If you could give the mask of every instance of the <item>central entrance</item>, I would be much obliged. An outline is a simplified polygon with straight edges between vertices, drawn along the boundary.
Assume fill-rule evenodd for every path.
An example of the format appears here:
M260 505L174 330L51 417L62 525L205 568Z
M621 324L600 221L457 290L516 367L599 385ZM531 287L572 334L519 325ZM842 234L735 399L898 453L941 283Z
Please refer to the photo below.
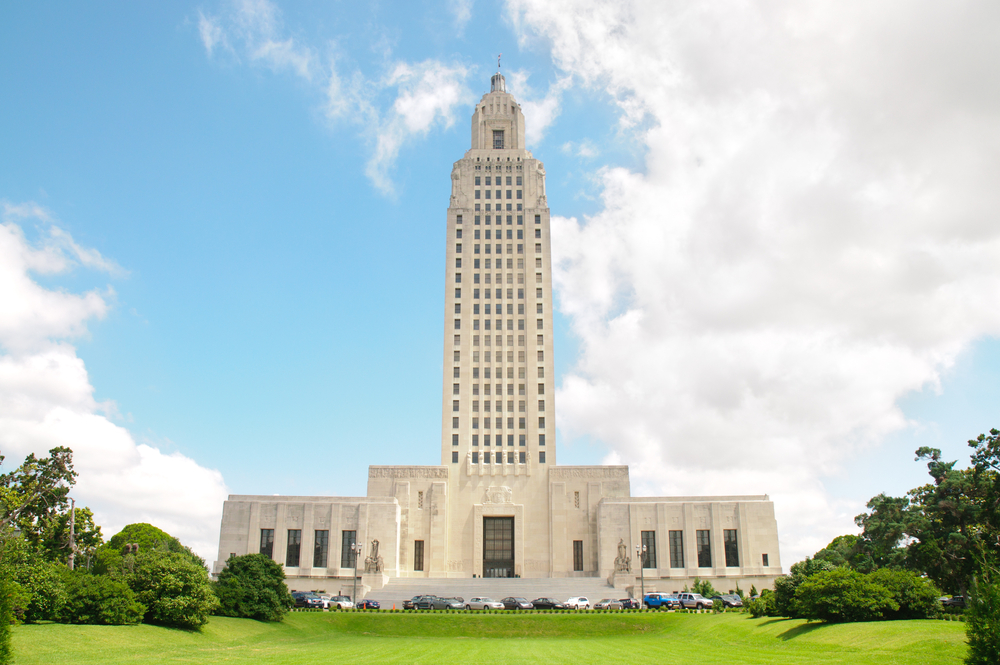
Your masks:
M514 576L514 517L495 517L483 516L483 577L490 578L508 578Z

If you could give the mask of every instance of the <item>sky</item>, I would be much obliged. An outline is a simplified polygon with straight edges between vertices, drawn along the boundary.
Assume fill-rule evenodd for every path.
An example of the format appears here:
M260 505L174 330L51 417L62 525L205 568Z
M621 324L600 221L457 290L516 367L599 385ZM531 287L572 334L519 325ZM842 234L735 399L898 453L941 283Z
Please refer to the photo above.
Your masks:
M451 166L469 147L471 114L498 63L525 112L528 147L547 167L555 290L557 447L561 464L629 464L634 496L768 494L775 503L784 568L855 528L853 518L880 492L898 496L929 479L913 450L926 444L967 465L967 440L1000 424L1000 45L1000 5L989 2L878 2L539 0L350 3L217 0L199 3L5 3L0 9L0 448L9 471L27 454L66 444L76 453L78 503L93 508L107 538L132 521L154 522L211 561L216 558L222 504L228 494L365 495L368 464L439 464L445 237Z

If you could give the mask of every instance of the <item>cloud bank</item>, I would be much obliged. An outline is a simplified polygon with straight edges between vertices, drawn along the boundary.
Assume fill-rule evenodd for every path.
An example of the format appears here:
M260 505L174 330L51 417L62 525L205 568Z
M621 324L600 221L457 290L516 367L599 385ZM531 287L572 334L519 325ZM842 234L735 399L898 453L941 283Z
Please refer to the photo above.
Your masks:
M568 440L586 434L610 445L609 461L631 464L636 494L770 493L777 506L785 567L854 528L851 519L864 506L827 493L823 480L844 472L855 453L908 425L896 402L906 393L935 383L960 351L979 339L1000 334L1000 159L1000 90L990 66L1000 55L995 33L1000 7L984 3L606 2L599 0L508 0L508 10L523 44L547 46L558 69L617 101L622 129L635 133L647 150L643 172L604 168L601 211L586 220L553 218L554 276L561 306L580 342L581 356L559 392L559 427Z
M114 302L111 288L78 294L41 286L32 275L56 275L83 268L119 275L125 271L95 250L79 246L69 234L55 225L51 214L37 204L3 204L0 226L0 448L11 467L29 453L44 454L55 445L72 448L79 479L71 495L82 505L91 507L107 538L131 522L149 522L161 527L210 561L216 556L222 505L228 493L220 472L201 467L193 460L178 453L167 454L149 445L137 444L129 432L112 421L116 411L114 402L97 402L83 361L69 341L86 333L88 321L104 317ZM39 224L39 241L29 241L21 225L24 220Z

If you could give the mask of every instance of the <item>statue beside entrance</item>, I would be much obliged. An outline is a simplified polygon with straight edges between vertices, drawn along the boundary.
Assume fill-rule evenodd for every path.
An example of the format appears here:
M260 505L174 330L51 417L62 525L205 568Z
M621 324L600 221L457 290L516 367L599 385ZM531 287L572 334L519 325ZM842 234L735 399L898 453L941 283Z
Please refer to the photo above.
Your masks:
M614 573L627 573L631 572L631 561L628 555L628 550L627 546L621 538L617 547L618 551L618 555L615 560L614 566L615 564Z
M379 553L379 542L377 539L373 539L371 543L371 548L369 556L365 560L365 573L382 573L384 566L383 558Z

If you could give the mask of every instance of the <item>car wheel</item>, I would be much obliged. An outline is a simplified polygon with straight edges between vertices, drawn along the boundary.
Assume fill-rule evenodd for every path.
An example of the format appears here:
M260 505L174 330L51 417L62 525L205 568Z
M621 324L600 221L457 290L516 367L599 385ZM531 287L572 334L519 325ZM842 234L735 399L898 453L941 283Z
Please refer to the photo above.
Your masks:
M467 611L472 609L470 605L466 605L465 608Z
M703 609L703 605L702 603L698 603L697 605L696 603L696 609L700 610Z

